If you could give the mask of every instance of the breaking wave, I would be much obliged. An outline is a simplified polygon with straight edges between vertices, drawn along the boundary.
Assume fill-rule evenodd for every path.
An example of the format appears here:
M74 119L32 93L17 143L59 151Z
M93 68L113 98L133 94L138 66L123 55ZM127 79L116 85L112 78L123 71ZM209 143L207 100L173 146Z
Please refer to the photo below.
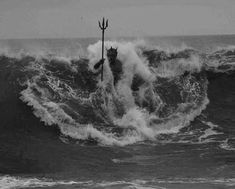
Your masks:
M205 110L209 102L207 89L211 79L222 75L234 75L235 61L235 48L231 47L222 49L209 53L203 53L191 48L168 50L151 47L141 42L128 42L106 41L106 49L112 46L118 48L118 58L121 62L123 67L123 75L115 87L113 83L113 76L106 58L104 66L104 81L100 82L100 73L93 69L94 64L100 59L101 49L101 41L87 47L87 58L57 56L50 54L11 54L3 52L0 57L0 73L2 89L1 96L2 101L11 98L18 98L31 107L34 115L46 125L56 125L64 136L73 139L82 141L91 140L103 145L125 145L147 141L153 142L161 140L164 135L178 134L182 128L186 128ZM205 139L213 132L215 127L209 123L210 129L198 136L198 141Z

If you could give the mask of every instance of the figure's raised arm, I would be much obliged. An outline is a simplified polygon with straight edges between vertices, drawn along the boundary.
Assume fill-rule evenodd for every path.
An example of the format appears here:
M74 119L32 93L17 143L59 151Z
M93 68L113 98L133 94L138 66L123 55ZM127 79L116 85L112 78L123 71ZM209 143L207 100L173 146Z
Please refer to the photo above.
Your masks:
M104 64L105 59L103 58L104 59L100 59L100 61L94 65L94 69L98 69L102 64Z

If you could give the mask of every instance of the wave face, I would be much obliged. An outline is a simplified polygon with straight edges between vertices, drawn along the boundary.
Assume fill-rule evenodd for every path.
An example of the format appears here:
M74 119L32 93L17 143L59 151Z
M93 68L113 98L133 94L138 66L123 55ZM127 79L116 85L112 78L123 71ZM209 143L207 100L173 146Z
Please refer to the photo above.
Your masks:
M93 68L94 64L100 59L101 49L101 41L87 47L87 58L78 58L66 57L47 54L34 55L29 53L17 54L2 53L0 57L1 97L2 107L9 107L9 100L13 109L18 98L32 108L33 114L46 125L56 125L65 138L83 141L94 141L104 145L126 145L138 142L156 142L169 140L168 136L172 136L175 141L182 141L182 135L185 139L186 134L181 130L187 130L187 138L195 134L196 128L189 131L184 128L190 128L190 123L196 119L206 108L209 102L208 93L208 87L211 80L229 76L233 77L235 68L235 48L231 47L222 49L209 53L203 53L191 48L168 50L152 47L140 42L128 42L106 41L105 46L118 48L118 58L121 62L123 67L123 75L117 85L113 87L113 76L106 58L104 66L104 82L100 82L100 75ZM197 135L197 141L202 141L210 135L215 134L214 124L204 121L207 128ZM14 110L11 114L18 112Z

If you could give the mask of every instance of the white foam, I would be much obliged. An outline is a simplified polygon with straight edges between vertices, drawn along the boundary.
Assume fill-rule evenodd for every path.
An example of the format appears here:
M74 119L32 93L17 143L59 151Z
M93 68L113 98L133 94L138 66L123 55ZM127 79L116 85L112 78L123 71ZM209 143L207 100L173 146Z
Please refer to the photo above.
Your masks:
M221 148L225 150L231 151L235 151L235 146L233 146L230 144L229 143L229 139L227 139L224 141L219 145L220 147Z
M214 186L214 185L221 186L227 186L232 187L230 186L235 186L235 179L233 178L171 178L161 179L153 178L155 179L147 180L141 180L141 179L129 181L114 181L112 182L104 181L95 185L96 187L109 188L113 188L111 187L126 189L130 188L130 189L134 188L139 189L165 189L172 184L175 185L175 184L179 184L187 186L192 186L200 184L205 185L205 186L209 184L209 185Z
M84 182L66 181L55 181L48 179L29 178L16 177L10 176L0 176L0 185L1 189L11 189L24 188L49 187L60 185L75 185L73 184L87 185L91 183L89 182Z
M172 78L170 77L175 77L181 75L186 71L191 72L200 72L203 65L203 63L199 57L200 56L193 55L188 59L182 59L184 58L175 59L167 61L162 61L157 68L154 69L156 74L161 77Z
M85 140L91 138L95 139L101 143L101 144L108 145L119 145L121 146L136 142L137 140L135 136L133 136L121 138L116 137L115 134L111 133L107 133L103 131L98 130L95 128L90 124L80 124L78 123L74 120L60 108L58 104L51 102L43 102L43 104L39 103L40 99L37 99L33 94L30 87L21 92L22 96L20 98L29 105L33 107L35 116L39 118L47 125L57 124L58 125L60 129L62 134L69 136L75 139L80 139Z
M203 135L201 135L198 139L200 143L202 143L211 142L212 140L213 139L208 139L208 137L216 135L222 134L224 133L215 131L215 128L218 128L218 125L214 124L211 122L202 121L203 123L209 126L209 128L204 131L203 130Z
M97 183L96 186L96 187L109 188L113 187L117 188L117 187L121 189L165 189L164 187L156 186L157 185L151 186L146 185L146 182L141 180L135 180L133 181L119 181L109 182L105 181L101 183Z
M205 184L222 185L231 186L235 186L235 178L170 178L172 179L167 179L163 180L159 179L153 179L153 181L157 183L170 184Z

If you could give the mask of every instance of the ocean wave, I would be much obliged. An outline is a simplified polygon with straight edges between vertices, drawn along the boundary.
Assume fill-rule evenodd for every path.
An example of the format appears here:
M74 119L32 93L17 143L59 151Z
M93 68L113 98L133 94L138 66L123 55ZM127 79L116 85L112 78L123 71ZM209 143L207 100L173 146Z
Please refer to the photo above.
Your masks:
M178 50L151 49L146 44L130 42L106 41L106 48L118 47L118 58L121 62L123 67L123 76L116 86L113 86L113 76L106 58L104 66L104 83L100 82L99 73L93 69L94 64L99 60L101 51L101 41L87 47L87 59L67 57L49 54L29 54L25 53L13 54L3 51L0 56L1 80L4 84L2 90L2 100L6 92L12 89L24 103L32 107L33 114L41 120L46 125L57 125L63 135L80 140L88 140L92 138L103 145L126 145L144 141L160 141L159 135L166 134L179 133L181 129L186 127L205 110L209 102L207 91L210 79L217 74L233 74L235 66L235 51L233 47L204 54L194 49L186 47ZM201 142L213 134L213 128L210 124L210 128L197 138Z

